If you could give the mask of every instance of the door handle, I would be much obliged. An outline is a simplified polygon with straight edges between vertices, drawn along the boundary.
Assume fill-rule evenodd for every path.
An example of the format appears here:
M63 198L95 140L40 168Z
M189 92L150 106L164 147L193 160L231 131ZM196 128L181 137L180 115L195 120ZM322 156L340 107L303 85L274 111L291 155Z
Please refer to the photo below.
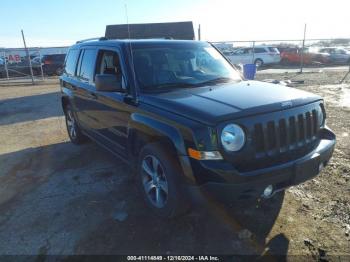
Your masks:
M93 99L97 99L98 98L96 94L92 92L90 92L89 95L89 97Z

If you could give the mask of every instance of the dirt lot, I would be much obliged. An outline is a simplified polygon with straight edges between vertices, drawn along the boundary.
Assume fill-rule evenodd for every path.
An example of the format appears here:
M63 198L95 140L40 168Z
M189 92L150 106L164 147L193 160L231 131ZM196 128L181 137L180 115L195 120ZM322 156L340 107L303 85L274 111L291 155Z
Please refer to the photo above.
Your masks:
M344 261L350 259L350 93L349 84L336 84L346 72L323 72L302 74L258 74L259 79L273 78L281 80L285 77L305 80L305 84L296 87L314 92L325 96L328 118L327 123L337 134L337 148L329 165L317 178L277 196L271 200L252 207L224 206L209 199L207 207L196 208L189 214L181 218L168 221L157 218L147 210L130 176L130 170L126 165L93 143L78 147L69 143L60 106L58 80L52 79L34 87L30 85L0 86L0 254L28 254L45 256L51 254L67 255L73 254L253 254L261 256L269 254L307 255L314 260L325 259L339 261L337 255ZM288 260L295 260L293 255Z

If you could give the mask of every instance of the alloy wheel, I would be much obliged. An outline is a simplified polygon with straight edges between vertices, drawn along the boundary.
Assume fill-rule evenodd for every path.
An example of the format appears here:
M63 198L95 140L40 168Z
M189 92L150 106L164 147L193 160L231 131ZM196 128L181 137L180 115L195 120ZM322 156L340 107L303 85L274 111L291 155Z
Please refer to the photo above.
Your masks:
M77 137L76 126L75 120L74 118L71 110L67 110L66 117L67 127L69 134L72 139L75 139Z
M160 162L156 157L152 155L148 155L143 159L142 164L142 184L145 191L148 199L154 206L158 208L162 208L166 205L168 198L168 184L163 166Z

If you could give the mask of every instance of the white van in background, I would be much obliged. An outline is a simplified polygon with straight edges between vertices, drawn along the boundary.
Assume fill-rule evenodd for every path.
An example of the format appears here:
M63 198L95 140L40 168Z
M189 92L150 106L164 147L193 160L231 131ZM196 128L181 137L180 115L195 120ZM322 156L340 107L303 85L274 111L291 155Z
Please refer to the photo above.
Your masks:
M236 50L227 52L224 51L223 54L234 64L250 64L254 63L255 64L259 67L265 64L273 64L278 63L282 60L281 59L279 50L275 47L269 46L255 46L254 48L254 52L253 54L253 49L252 47L248 47L238 48Z

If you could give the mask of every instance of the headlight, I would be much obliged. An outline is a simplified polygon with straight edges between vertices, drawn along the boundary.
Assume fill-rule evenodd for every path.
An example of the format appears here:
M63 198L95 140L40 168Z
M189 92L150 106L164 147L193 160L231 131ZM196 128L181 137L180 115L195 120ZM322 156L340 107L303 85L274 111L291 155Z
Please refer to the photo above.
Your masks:
M221 142L223 146L226 151L237 151L241 149L244 145L245 141L245 134L242 128L239 126L235 124L229 124L222 130L221 137Z
M318 123L320 127L324 125L325 118L324 117L323 107L320 105L317 111L318 116L317 114Z

